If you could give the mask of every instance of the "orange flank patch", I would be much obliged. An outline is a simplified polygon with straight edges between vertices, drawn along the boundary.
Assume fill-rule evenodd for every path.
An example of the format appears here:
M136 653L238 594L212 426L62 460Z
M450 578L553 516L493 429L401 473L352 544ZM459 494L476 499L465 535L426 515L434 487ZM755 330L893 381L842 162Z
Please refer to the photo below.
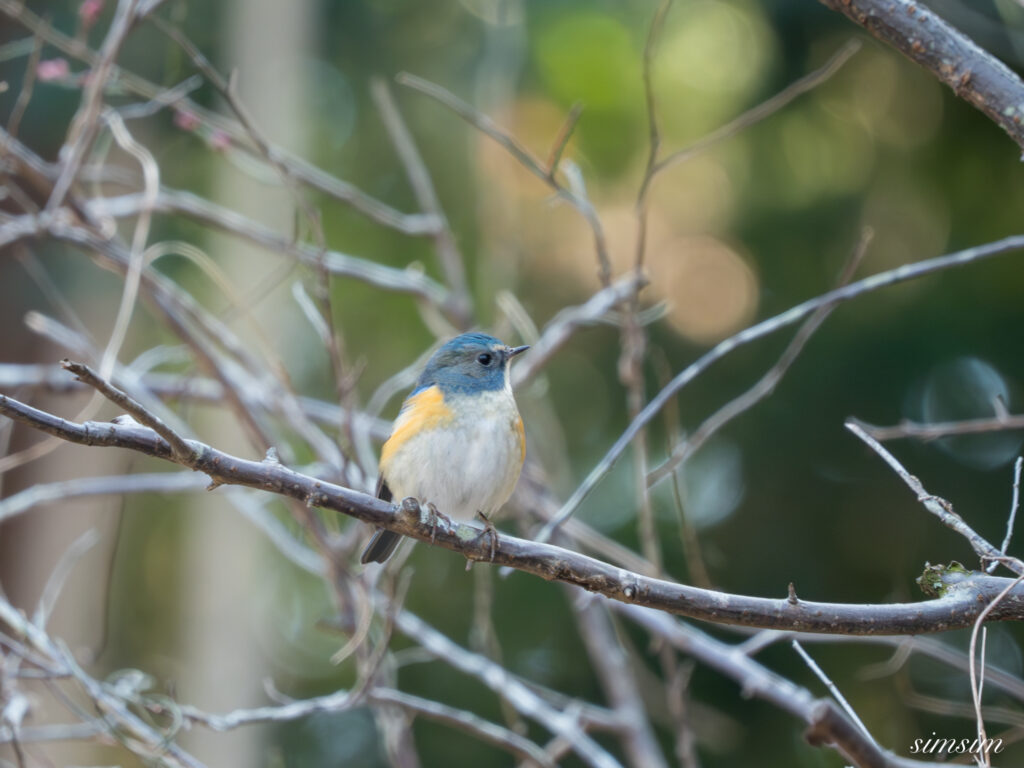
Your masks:
M432 386L412 396L404 403L391 435L382 447L380 465L382 469L389 464L394 453L411 438L418 434L444 425L450 422L454 415L451 410L445 403L442 391L436 386Z
M525 459L526 449L526 445L524 425L521 416L517 416L515 425L518 432L521 452L521 464Z

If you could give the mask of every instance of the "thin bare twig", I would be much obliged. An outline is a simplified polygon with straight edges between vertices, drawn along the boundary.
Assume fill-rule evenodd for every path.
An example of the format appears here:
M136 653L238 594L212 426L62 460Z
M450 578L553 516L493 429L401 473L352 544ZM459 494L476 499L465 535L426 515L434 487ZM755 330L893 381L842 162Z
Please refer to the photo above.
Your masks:
M877 743L852 707L835 684L808 653L802 647L797 639L793 639L790 644L804 662L827 688L850 719L861 731L868 740L877 747Z
M681 544L688 576L685 581L699 587L712 588L713 584L702 550L697 528L691 516L687 513L685 492L678 468L672 475L671 490ZM676 447L683 441L683 436L678 404L676 400L670 400L663 410L667 451L672 456ZM671 377L668 362L659 348L655 361L659 387L664 388ZM570 518L566 524L571 525L575 518Z
M131 244L130 256L120 303L114 325L100 361L100 377L110 378L128 329L137 299L145 256L145 248L149 233L155 199L159 192L160 182L159 167L151 153L131 136L122 118L115 110L105 110L103 117L118 144L138 161L143 170L144 185L143 204L136 221Z
M1024 581L1024 572L1017 579L1012 582L989 603L979 615L973 626L968 650L970 665L969 672L973 703L975 708L979 749L980 754L976 756L980 765L991 766L990 753L984 748L987 742L982 709L982 691L985 665L984 661L986 629L983 625L986 618L995 607L1010 594L1013 589ZM979 675L976 663L976 647L979 630L982 634L981 671Z
M88 366L64 359L62 366L77 378L95 389L114 404L123 408L140 422L153 430L169 444L173 456L179 463L188 464L195 456L196 449L188 444L188 442L138 402L94 373Z
M1012 494L1011 507L1007 522L1007 529L1000 550L1002 555L1006 556L1013 533L1016 515L1019 508L1022 470L1024 467L1024 457L1018 456L1015 462L1014 466L1013 489ZM993 567L990 566L990 573Z
M204 80L198 75L192 75L173 87L168 89L145 102L118 107L115 111L125 120L138 119L151 116L186 99L188 95L202 86Z
M574 132L579 119L583 111L583 103L575 102L570 109L555 139L547 160L547 175L549 179L554 179L558 172L560 163L565 150Z
M662 671L666 677L665 694L666 704L674 725L675 736L674 741L675 754L681 768L701 768L697 750L697 738L690 697L690 683L696 664L693 660L680 661L672 648L666 643L661 643L659 654Z
M20 92L8 120L7 131L13 136L17 136L21 121L30 102L36 80L37 70L43 46L43 40L38 32L33 34L32 43L32 49L28 58Z
M1000 415L995 417L948 422L936 422L924 424L903 420L894 426L880 426L861 421L860 423L863 429L874 438L881 442L897 439L915 439L923 441L929 441L948 436L984 433L1002 431L1024 430L1024 415Z
M911 490L916 494L917 498L929 512L939 518L941 522L964 537L984 563L994 560L1002 562L1011 570L1018 574L1024 575L1024 563L1013 558L1005 558L999 550L970 527L954 510L949 502L928 492L917 478L909 473L895 457L861 427L857 420L852 418L847 420L845 426L879 455Z
M86 722L82 723L73 723L32 726L19 729L18 740L24 744L43 742L68 741L91 741L104 732L102 726L95 722ZM0 743L12 740L13 735L8 727L0 726Z
M175 706L181 715L188 720L222 732L254 724L291 721L322 712L338 712L345 711L365 701L376 704L395 704L410 713L450 725L523 758L547 766L554 765L537 746L522 736L464 710L389 688L374 687L357 696L351 691L344 690L318 697L291 701L279 705L239 709L223 714L209 713L192 706Z
M580 520L570 519L561 530L574 544L574 548L580 551L589 552L605 560L635 572L650 576L660 575L653 565L636 552ZM539 479L532 476L534 472L524 472L512 501L521 509L540 521L548 521L557 513L560 504L552 491L542 484ZM502 569L500 574L504 578L510 574L510 570Z
M201 475L188 471L76 478L58 482L37 484L6 498L0 499L0 523L41 506L83 497L145 493L176 493L200 491L207 487L208 481Z
M977 711L972 703L962 703L943 697L926 695L914 689L910 684L907 676L900 676L896 681L901 701L911 708L945 716L973 720L977 720ZM989 706L982 706L981 712L985 721L1020 727L1024 721L1018 709L1014 707ZM987 683L988 669L986 665L985 674Z

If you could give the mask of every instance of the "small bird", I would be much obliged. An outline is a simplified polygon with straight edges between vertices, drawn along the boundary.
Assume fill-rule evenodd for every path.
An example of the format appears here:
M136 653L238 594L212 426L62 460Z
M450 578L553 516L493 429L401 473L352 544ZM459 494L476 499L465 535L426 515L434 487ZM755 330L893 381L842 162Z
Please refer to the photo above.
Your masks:
M381 453L376 496L386 501L411 497L434 506L441 513L457 519L471 519L479 513L485 517L497 511L509 498L518 480L525 456L525 430L510 386L510 360L528 350L529 346L509 347L495 337L480 333L466 333L449 340L432 355L412 392L404 402ZM361 556L361 563L385 562L399 543L401 535L385 529L378 529Z

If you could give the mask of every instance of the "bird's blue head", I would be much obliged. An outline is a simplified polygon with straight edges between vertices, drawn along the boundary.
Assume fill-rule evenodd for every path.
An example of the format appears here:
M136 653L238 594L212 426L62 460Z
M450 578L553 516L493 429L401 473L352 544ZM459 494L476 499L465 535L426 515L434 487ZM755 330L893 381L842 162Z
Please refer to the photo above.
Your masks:
M507 385L510 359L528 350L529 346L509 347L495 337L480 333L466 333L449 340L432 355L417 383L416 391L436 385L445 393L466 393L499 390Z

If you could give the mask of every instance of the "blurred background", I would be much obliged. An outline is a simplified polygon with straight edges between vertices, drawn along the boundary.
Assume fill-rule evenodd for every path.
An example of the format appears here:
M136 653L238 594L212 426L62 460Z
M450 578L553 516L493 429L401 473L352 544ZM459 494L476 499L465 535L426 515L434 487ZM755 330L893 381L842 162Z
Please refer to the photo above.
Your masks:
M669 9L651 75L665 152L685 147L824 63L852 37L865 44L832 78L773 116L662 173L651 188L644 306L656 308L644 369L648 393L731 333L831 288L866 225L875 232L858 277L1020 232L1024 185L1018 150L1000 130L914 65L811 0L680 0ZM158 14L184 32L222 74L237 69L239 94L264 136L402 211L417 211L415 197L370 96L370 78L386 78L424 159L464 259L479 324L515 342L600 288L591 232L582 218L496 144L432 99L393 82L402 71L439 83L490 117L543 159L575 102L584 108L565 157L577 166L605 227L615 275L632 268L637 225L634 206L648 151L642 56L655 2L225 0L218 3L168 2ZM771 397L718 434L679 472L685 512L696 528L710 583L725 591L781 598L792 581L802 599L880 603L920 599L914 580L927 562L977 564L965 542L930 518L899 480L842 427L849 415L882 425L993 416L996 401L1018 413L1024 379L1024 268L1014 254L880 291L838 307ZM353 684L352 665L329 662L344 639L323 628L335 609L325 584L288 563L218 492L76 500L48 505L0 525L0 582L11 601L31 611L60 554L89 527L102 534L64 590L51 626L101 677L134 668L154 676L153 687L213 713L263 703L265 679L286 695L306 698ZM228 275L236 303L192 260L169 255L155 263L249 341L270 345L299 394L337 402L330 361L292 292L310 270L178 216L157 215L150 240L184 241L200 248ZM617 327L600 325L582 332L518 395L534 457L559 498L566 499L628 423ZM69 352L38 331L41 315L78 318L102 349L114 323L123 282L69 247L44 243L0 257L0 363L54 363ZM973 738L974 721L934 702L970 702L967 676L919 658L879 673L892 647L835 642L810 647L881 744L905 755L916 737ZM229 137L179 111L161 110L130 125L160 164L162 184L203 195L289 237L300 228L293 198L272 172L234 152ZM494 580L493 622L505 665L519 675L572 696L602 701L563 591L531 576ZM428 350L445 327L410 298L351 280L332 281L332 304L355 372L354 399L393 419L405 389L382 396L377 388ZM701 766L839 766L839 757L804 744L801 725L764 703L745 699L734 684L697 665L688 689ZM948 498L975 529L998 544L1003 537L1022 434L1002 433L923 442L899 439L888 446L932 493ZM218 734L195 728L180 740L209 765L384 765L385 753L371 716L359 710ZM474 581L459 557L421 545L413 551L407 606L460 644L477 648L472 619ZM53 161L79 102L84 65L44 42L18 137ZM430 240L398 234L311 190L331 249L442 278ZM774 364L791 331L735 351L682 392L672 427L690 431ZM63 445L2 475L2 496L61 478L168 469L138 456ZM1024 62L1024 9L1012 0L932 3L934 9L1015 70ZM409 657L399 670L401 688L501 720L494 694L443 664ZM576 516L628 547L638 548L632 463L627 456L581 507ZM196 73L187 55L154 25L144 24L129 37L117 63L167 89ZM418 720L412 731L424 765L509 765L513 758L454 731ZM9 124L34 45L32 31L5 11L2 33L0 119ZM169 370L192 372L173 335L140 304L120 354L124 364L157 347ZM684 555L672 483L661 483L651 497L667 576L689 582L694 568ZM226 451L258 456L225 407L182 402L178 408L201 438ZM80 1L25 3L59 30L99 46L116 3L106 2L88 30ZM988 661L1020 677L1022 630L1004 624L989 628ZM130 759L122 749L69 745L38 750L55 764L112 764ZM821 696L826 692L787 645L769 649L758 658ZM661 674L642 633L623 625L641 679ZM34 392L30 402L71 418L90 398ZM0 456L15 456L41 439L21 427L4 434ZM668 755L674 735L663 701L647 705ZM666 426L660 418L649 435L652 465L666 456ZM210 109L227 111L214 88L203 84L190 97ZM1024 725L1019 709L988 735ZM968 634L954 631L937 639L965 649ZM1024 763L1020 746L999 764ZM703 627L733 642L735 631Z

